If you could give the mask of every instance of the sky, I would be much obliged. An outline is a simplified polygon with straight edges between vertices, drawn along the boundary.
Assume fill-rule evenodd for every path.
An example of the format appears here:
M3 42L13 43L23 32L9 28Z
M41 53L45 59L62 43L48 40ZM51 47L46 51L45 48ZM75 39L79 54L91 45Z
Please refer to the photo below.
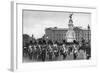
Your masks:
M69 16L72 12L61 12L47 11L38 11L32 10L34 11L30 10L23 10L23 15L22 13L23 17L22 15L23 19L23 34L27 34L31 36L32 36L32 33L36 39L39 38L41 38L45 33L45 28L53 27L62 28L68 28L68 26ZM87 29L88 24L91 25L91 14L87 13L75 13L74 11L73 14L72 18L73 20L73 25L76 26L80 27L84 29Z

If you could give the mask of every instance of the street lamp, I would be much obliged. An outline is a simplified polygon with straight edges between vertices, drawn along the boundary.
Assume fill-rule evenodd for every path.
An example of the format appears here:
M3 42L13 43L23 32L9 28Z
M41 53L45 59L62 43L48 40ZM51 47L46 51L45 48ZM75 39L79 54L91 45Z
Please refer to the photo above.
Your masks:
M89 37L90 27L88 23L88 25L88 44L89 42Z

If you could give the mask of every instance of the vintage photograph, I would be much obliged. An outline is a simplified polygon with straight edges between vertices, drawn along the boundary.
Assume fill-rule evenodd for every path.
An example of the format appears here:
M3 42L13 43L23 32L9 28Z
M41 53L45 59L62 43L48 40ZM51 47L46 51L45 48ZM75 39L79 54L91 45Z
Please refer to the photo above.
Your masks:
M23 30L22 37L22 46L23 44L22 53L23 55L22 59L23 63L32 62L46 62L51 61L65 61L82 60L90 60L91 58L91 13L77 12L58 11L54 11L38 10L27 10L23 9L22 12L22 32Z

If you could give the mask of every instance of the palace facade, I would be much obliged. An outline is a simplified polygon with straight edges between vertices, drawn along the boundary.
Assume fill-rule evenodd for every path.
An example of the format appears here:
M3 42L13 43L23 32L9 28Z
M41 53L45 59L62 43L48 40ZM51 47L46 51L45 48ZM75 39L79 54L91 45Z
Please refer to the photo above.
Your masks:
M66 31L67 33L68 29L63 28L65 29L54 27L56 28L46 28L45 33L46 33L46 37L51 40L54 41L61 41L66 40ZM73 29L75 32L75 39L73 40L80 41L78 42L82 41L83 38L86 42L87 42L91 40L91 31L88 29L82 29L78 27L74 27L74 29Z
M87 29L83 29L78 27L74 27L73 24L72 15L74 14L72 14L68 17L70 17L69 21L68 28L56 28L58 27L51 28L46 28L45 31L46 38L50 39L48 40L57 41L61 41L66 40L68 42L73 42L75 40L79 42L82 41L83 38L86 42L91 41L91 32L90 27L88 24Z

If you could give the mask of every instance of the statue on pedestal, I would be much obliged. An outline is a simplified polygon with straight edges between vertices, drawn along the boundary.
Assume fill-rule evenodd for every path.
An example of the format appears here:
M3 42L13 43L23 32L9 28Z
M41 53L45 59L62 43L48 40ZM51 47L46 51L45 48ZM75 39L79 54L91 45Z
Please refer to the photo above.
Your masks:
M66 41L69 42L73 42L75 39L75 33L73 29L73 22L72 18L73 14L70 14L69 17L70 18L69 21L68 27L69 27L67 32L66 35Z

